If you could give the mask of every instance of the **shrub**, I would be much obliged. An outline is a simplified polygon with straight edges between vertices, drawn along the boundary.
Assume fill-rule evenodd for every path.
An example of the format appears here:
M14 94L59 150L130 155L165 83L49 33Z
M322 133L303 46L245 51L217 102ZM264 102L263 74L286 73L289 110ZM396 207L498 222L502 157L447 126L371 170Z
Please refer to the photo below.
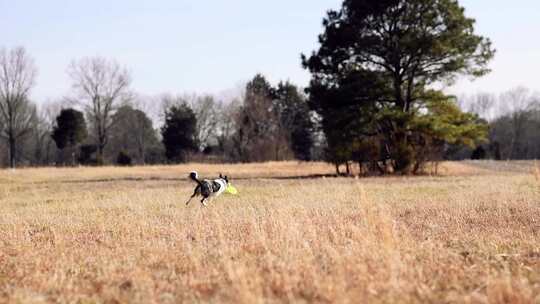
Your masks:
M117 157L117 164L121 166L131 166L132 164L132 159L126 152L122 151L120 151Z
M80 151L79 162L84 165L96 165L97 161L95 157L92 156L97 152L97 146L95 145L89 144L87 145L83 145L80 147Z

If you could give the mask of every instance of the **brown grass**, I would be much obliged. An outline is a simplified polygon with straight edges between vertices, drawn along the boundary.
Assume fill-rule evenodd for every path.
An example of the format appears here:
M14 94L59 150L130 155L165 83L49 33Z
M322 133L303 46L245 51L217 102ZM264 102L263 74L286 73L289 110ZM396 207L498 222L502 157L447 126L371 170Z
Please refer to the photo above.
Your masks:
M0 172L0 303L140 303L221 302L244 303L276 302L363 303L540 303L540 184L531 173L532 163L515 165L522 169L502 170L497 163L445 163L440 176L351 179L322 177L333 172L333 167L322 164L270 163L254 165L189 165L169 167L46 169L29 169ZM183 204L194 188L184 177L194 167L203 175L213 175L221 171L230 175L240 192L240 196L222 196L204 209L194 202L187 208Z

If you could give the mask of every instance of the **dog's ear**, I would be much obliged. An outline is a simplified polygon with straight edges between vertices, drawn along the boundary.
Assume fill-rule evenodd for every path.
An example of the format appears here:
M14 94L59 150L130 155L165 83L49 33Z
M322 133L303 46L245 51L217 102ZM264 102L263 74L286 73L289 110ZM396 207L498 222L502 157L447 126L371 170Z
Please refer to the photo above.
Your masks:
M220 172L219 177L219 178L223 178L222 174Z
M224 178L227 183L228 183L229 179L228 181L228 177L226 174Z

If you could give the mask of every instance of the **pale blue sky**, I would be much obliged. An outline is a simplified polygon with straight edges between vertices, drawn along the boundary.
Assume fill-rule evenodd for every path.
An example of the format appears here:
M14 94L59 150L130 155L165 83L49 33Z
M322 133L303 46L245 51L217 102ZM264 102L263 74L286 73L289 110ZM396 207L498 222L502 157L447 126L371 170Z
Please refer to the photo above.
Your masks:
M218 93L235 87L259 72L265 74L271 80L289 79L301 85L308 84L309 74L300 67L299 53L309 52L316 47L317 35L322 31L321 20L328 8L338 8L342 0L279 0L269 1L229 0L225 1L195 0L113 0L76 1L60 0L0 0L0 46L9 47L24 45L34 58L39 69L39 74L33 96L38 101L60 97L67 93L70 85L65 70L72 59L88 56L99 55L114 58L131 70L133 78L133 90L148 95L164 93L201 92ZM472 83L464 80L448 91L461 94L482 91L499 92L520 85L540 90L537 73L540 69L540 40L537 36L540 29L540 2L532 0L505 1L499 0L461 0L469 15L477 18L477 31L491 37L498 52L492 64L493 74Z

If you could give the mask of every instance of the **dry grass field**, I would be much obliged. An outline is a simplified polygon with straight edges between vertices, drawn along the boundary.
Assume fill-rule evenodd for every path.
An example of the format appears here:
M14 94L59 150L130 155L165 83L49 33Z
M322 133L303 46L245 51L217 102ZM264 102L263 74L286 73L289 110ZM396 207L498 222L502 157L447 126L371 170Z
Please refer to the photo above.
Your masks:
M402 177L377 177L360 179L322 177L333 172L333 167L322 164L275 163L251 165L187 165L168 167L45 169L4 170L0 172L0 303L290 303L540 303L540 177L533 163L464 162L443 164L440 176ZM204 208L194 200L188 208L184 204L194 187L185 176L193 168L204 176L227 173L241 194L222 196Z

